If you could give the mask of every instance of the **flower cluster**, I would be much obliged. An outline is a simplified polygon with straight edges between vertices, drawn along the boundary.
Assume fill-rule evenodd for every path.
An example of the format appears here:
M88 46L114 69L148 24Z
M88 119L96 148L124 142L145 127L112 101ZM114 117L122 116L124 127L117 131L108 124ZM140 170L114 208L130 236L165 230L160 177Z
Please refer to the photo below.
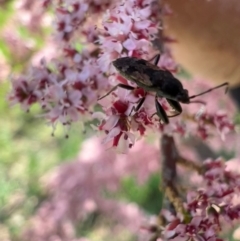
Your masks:
M203 164L203 173L201 187L196 191L188 191L186 203L184 205L186 212L185 214L181 214L177 216L172 215L169 211L163 210L161 214L167 222L167 226L162 227L161 236L163 239L174 240L186 240L190 239L195 240L209 240L218 241L223 240L218 237L218 233L223 230L226 223L230 223L240 218L240 204L236 202L236 197L240 190L240 175L226 169L226 167L223 160L218 159L216 160L206 160Z
M55 43L59 46L54 58L49 63L46 59L41 59L41 64L30 68L29 72L23 76L11 78L13 88L9 98L13 104L20 103L24 110L29 110L33 104L38 103L41 107L44 113L43 115L54 128L59 122L66 126L77 121L86 121L97 117L101 122L97 129L106 132L104 142L110 147L117 147L119 152L126 152L133 146L137 139L145 134L147 129L169 133L177 133L181 135L187 135L191 133L197 133L204 139L209 136L209 130L214 126L223 136L234 128L226 116L215 114L210 115L207 111L199 113L185 114L172 119L169 125L162 124L158 116L154 115L156 111L154 102L155 98L154 93L147 92L143 89L139 88L133 83L119 75L112 64L113 60L123 56L135 57L150 60L155 55L152 42L158 36L161 29L157 13L157 6L153 0L134 0L118 2L100 1L85 1L69 0L67 1L43 1L43 8L51 6L55 9L56 17L54 22L55 30ZM169 49L165 48L157 65L166 71L177 72L178 68L172 57ZM99 97L112 87L120 83L137 88L130 90L124 90L119 88L111 94L98 102L102 107L104 113L94 112L94 108ZM168 115L172 115L172 109L163 97L157 99ZM145 100L139 111L134 110L144 96ZM169 15L170 11L165 7L161 14ZM160 41L171 42L167 37L163 36ZM79 44L84 46L83 50L78 49ZM99 17L104 12L101 24Z
M149 59L154 55L152 49L151 41L156 37L159 32L159 27L154 14L154 9L148 5L145 7L135 4L139 1L129 1L129 3L120 6L107 13L103 22L104 30L100 39L102 53L98 61L99 65L103 72L108 73L109 77L109 81L112 86L119 84L129 85L137 88L131 91L118 88L114 93L99 102L104 110L105 116L96 112L93 116L103 121L99 126L99 130L104 130L107 135L103 141L108 144L117 148L119 152L125 152L134 145L135 142L139 137L144 135L147 129L151 129L155 131L161 131L165 133L177 133L182 136L186 136L190 133L197 133L201 138L205 139L210 135L209 130L213 127L221 134L222 138L229 132L235 128L226 115L214 114L210 114L205 110L200 113L196 113L196 108L194 113L184 115L185 118L176 118L168 125L163 125L157 116L155 115L156 111L154 102L155 96L141 88L139 88L133 83L124 78L116 72L116 70L111 63L114 59L126 56ZM158 66L166 71L177 72L178 66L174 61L168 48L166 48L159 61ZM165 99L157 98L165 111L171 115L172 108L167 103ZM142 98L146 98L141 109L135 113L135 108ZM170 42L166 37L163 41ZM131 7L132 11L128 11Z
M82 34L86 36L88 40L93 39L89 37L94 34L94 30L91 25L84 26L90 30L88 31L81 26L87 22L87 16L91 15L93 18L95 14L101 13L110 6L109 1L103 0L104 1L92 0L90 1L86 0L82 1L76 0L69 0L64 2L60 1L56 3L56 18L54 23L56 32L56 38L61 41L67 42L71 41L74 35L80 36ZM52 2L54 6L54 1L44 1L43 4L44 7L49 7L50 3Z
M45 112L44 116L54 128L57 122L68 125L83 118L83 116L90 112L89 107L97 98L96 88L104 88L105 78L96 65L96 59L92 58L89 58L89 53L85 52L81 56L77 56L77 53L70 47L64 49L66 53L76 60L73 67L70 62L57 60L51 63L53 65L49 67L43 59L40 66L31 68L28 74L17 78L12 78L12 82L13 90L9 97L10 101L13 103L20 103L24 110L28 110L35 103L39 103L44 111Z

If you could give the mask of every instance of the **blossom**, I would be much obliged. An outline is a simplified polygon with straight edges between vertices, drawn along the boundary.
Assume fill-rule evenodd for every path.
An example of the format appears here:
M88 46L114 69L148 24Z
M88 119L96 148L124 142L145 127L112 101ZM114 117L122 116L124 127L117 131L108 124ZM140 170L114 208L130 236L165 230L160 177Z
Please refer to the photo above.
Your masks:
M159 102L168 116L176 115L176 111L169 105L164 96L155 98L155 93L148 92L118 74L112 63L115 59L126 56L141 58L153 62L154 51L152 42L160 32L160 24L156 15L156 7L151 0L135 0L119 2L112 1L110 5L107 1L84 1L70 0L62 4L56 4L52 1L43 2L44 7L52 7L56 11L54 39L59 48L54 59L41 61L39 65L32 67L24 76L12 78L12 91L8 99L14 104L19 103L25 110L29 110L33 104L39 104L43 112L42 116L55 128L58 122L68 126L77 121L87 121L100 115L93 111L98 99L112 87L121 84L132 86L134 90L123 90L119 88L110 94L111 100L98 102L101 106L104 113L100 118L100 122L96 129L106 132L103 142L126 151L142 136L146 134L148 130L171 134L175 133L184 137L196 132L203 140L208 138L217 131L223 140L229 132L234 131L234 126L224 113L214 111L210 114L207 109L198 114L195 107L192 112L184 110L181 116L172 118L169 125L164 125L156 113L155 100ZM177 73L178 67L173 58L169 47L165 47L157 66L163 70ZM117 111L116 103L123 102L127 110L121 113ZM79 44L84 45L84 49L79 50Z
M162 229L160 238L171 240L186 240L190 238L193 240L222 240L218 235L219 231L223 229L226 222L232 222L240 217L240 208L239 203L234 203L234 197L238 194L240 189L240 175L226 169L226 166L222 159L212 160L208 159L203 164L203 173L201 186L196 190L187 190L187 199L184 205L186 213L182 214L178 213L175 216L166 210L162 210L161 214L166 222L166 225Z

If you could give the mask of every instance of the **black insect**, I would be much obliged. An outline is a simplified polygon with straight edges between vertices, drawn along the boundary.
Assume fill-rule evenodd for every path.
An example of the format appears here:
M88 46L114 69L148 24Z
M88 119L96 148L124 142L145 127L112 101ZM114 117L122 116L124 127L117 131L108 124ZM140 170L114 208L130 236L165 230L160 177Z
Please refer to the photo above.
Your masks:
M165 124L169 123L169 118L181 114L182 110L180 103L187 104L197 102L199 101L189 101L196 97L212 91L213 90L225 86L226 86L226 92L228 88L228 83L226 82L220 85L216 86L196 95L189 96L188 90L184 89L182 83L178 79L174 77L172 73L167 70L163 70L158 67L157 64L160 58L160 53L154 57L154 65L145 60L132 57L125 57L119 58L112 62L115 67L119 72L123 76L127 79L137 84L137 86L147 91L154 92L156 93L155 102L156 109L156 113L159 117ZM171 116L167 116L166 112L160 104L157 99L159 97L164 97L173 109L174 109L175 113ZM105 97L115 90L119 87L129 90L133 90L136 88L131 86L123 84L118 84L112 88L109 92L100 98L99 100ZM141 108L142 104L144 103L145 97L142 97L134 110L137 111Z

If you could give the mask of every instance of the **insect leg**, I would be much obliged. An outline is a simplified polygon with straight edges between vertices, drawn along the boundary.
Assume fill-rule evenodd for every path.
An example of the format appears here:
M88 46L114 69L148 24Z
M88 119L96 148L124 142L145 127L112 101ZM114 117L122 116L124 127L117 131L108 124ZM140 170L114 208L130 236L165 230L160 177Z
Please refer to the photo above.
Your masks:
M154 60L154 65L157 65L159 61L160 57L160 54L158 54L156 55L152 58L149 60L148 61L150 62Z
M166 124L170 123L169 122L168 116L167 115L165 111L158 101L157 99L157 95L155 99L155 104L157 112L152 115L152 118L156 113L160 119Z
M143 104L145 100L145 97L143 97L143 99L142 97L136 107L134 105L129 115L132 115L130 114L134 111L137 112L141 107Z
M175 101L176 100L168 99L166 97L166 99L169 104L174 110L176 113L170 116L168 116L169 118L177 116L181 114L182 112L182 108L179 102Z
M136 112L140 109L143 104L145 100L145 97L144 97L142 98L141 98L138 104L135 109Z
M123 84L119 84L115 86L108 92L103 96L97 99L100 100L104 98L109 95L109 94L115 90L119 87L124 89L131 90L135 89L136 88L128 85Z
M159 61L160 57L160 54L158 54L154 57L155 61L154 59L154 65L157 65Z

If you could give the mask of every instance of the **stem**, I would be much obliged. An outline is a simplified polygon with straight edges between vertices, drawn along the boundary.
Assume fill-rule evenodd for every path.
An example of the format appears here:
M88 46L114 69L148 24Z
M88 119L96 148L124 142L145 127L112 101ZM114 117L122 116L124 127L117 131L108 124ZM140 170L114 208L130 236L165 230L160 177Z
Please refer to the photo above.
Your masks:
M165 134L164 133L161 140L162 160L162 175L163 189L165 192L165 194L169 201L173 206L175 210L175 212L184 213L184 207L183 209L182 199L181 199L176 187L176 182L177 176L176 167L177 161L178 163L179 156L175 143L174 138Z

